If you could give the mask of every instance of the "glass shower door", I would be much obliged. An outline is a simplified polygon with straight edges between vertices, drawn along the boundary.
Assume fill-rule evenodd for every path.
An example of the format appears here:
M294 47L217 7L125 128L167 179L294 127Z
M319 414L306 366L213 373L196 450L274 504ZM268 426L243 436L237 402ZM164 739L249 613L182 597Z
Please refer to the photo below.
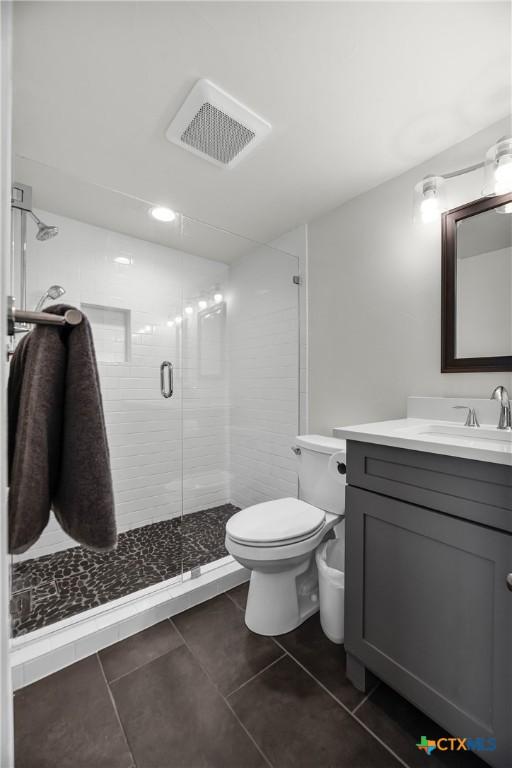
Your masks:
M259 245L240 237L185 220L183 224L183 249L193 242L208 242L208 259L185 260L183 271L183 510L182 537L184 573L195 577L203 571L223 564L228 554L225 548L225 523L240 508L281 497L297 495L297 475L291 446L298 431L299 397L299 290L296 280L298 261L296 256L269 246Z

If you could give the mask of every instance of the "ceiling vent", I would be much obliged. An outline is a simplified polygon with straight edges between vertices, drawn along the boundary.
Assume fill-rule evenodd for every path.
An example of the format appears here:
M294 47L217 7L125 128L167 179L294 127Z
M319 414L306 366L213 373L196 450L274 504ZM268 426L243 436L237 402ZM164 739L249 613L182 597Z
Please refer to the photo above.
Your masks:
M206 79L202 79L196 83L167 130L166 139L221 167L232 167L253 150L271 130L270 124L225 92Z

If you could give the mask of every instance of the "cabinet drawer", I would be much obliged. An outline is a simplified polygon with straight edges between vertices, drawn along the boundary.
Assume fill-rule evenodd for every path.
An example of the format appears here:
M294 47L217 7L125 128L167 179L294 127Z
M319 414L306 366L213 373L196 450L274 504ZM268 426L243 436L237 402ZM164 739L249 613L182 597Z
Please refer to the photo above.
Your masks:
M459 517L471 520L512 533L512 467L385 446L348 440L347 471L347 483L351 485Z

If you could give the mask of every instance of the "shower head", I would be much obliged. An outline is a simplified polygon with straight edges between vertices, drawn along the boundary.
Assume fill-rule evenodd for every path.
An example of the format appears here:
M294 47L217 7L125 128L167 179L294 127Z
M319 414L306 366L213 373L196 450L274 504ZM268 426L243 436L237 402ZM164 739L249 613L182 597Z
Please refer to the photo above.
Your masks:
M36 223L38 228L36 239L40 241L45 241L54 237L58 234L59 230L57 226L52 225L48 225L41 221L32 211L28 211Z
M51 285L42 296L38 302L36 306L34 311L37 312L41 310L45 303L49 299L54 300L59 298L66 293L65 289L61 286L57 285Z
M54 237L58 234L58 227L53 225L45 225L41 223L38 227L38 232L35 238L40 241L44 241L50 239Z
M48 288L46 293L47 297L53 300L59 298L66 293L65 289L61 286L57 285L53 285Z

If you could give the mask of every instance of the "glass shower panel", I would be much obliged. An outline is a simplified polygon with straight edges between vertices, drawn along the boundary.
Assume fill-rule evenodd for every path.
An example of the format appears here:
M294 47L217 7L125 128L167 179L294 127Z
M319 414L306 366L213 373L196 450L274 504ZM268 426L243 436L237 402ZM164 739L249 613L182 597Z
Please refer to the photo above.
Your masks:
M299 394L298 378L299 364L299 288L294 278L299 272L297 257L276 248L256 244L240 237L185 220L182 233L184 248L190 243L208 243L208 259L184 262L183 275L183 540L183 568L194 576L206 567L221 565L228 554L224 546L226 521L240 508L276 498L297 495L297 476L291 447L298 432Z

